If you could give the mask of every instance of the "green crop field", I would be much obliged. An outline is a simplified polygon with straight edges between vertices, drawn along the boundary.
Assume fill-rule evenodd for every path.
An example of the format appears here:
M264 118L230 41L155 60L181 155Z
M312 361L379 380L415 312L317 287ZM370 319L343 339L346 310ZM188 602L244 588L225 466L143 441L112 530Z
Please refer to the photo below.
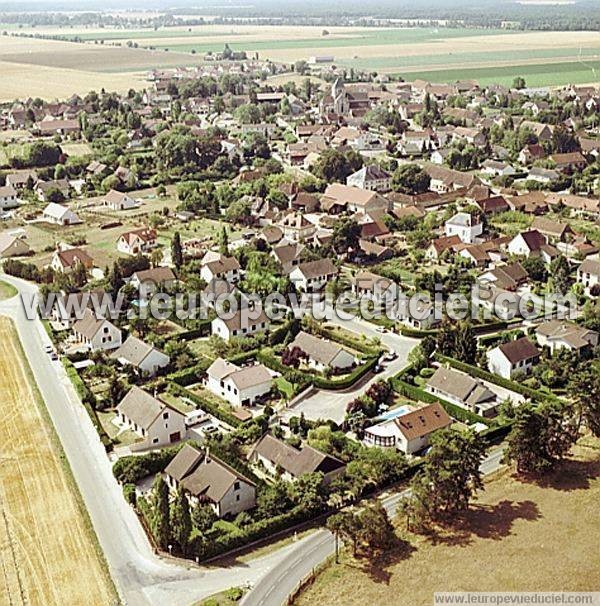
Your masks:
M462 79L473 79L484 85L495 83L510 85L517 76L525 77L528 86L536 87L547 86L557 86L570 83L575 84L583 84L597 81L600 70L600 61L587 61L583 62L561 62L522 65L438 70L418 71L406 74L407 79L421 79L433 82L452 82Z

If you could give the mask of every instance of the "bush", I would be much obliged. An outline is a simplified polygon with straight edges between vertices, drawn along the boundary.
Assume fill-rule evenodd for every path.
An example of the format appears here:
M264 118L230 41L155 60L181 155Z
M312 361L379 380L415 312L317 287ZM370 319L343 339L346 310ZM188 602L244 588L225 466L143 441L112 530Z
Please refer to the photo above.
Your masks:
M229 589L225 592L227 597L230 601L238 601L242 598L243 594L243 590L238 587L234 587Z
M174 447L158 450L142 455L133 455L123 457L117 460L113 466L113 474L118 482L125 484L134 484L138 481L149 475L153 475L163 471L183 446L183 443Z
M135 484L131 483L127 483L123 485L123 494L126 501L128 503L134 507L136 506L137 497Z
M378 361L379 356L369 359L355 369L348 375L340 379L332 378L325 378L318 376L314 378L314 385L318 388L333 390L338 390L345 389L350 387L374 368Z
M167 378L171 381L182 387L186 387L198 382L199 378L204 374L210 365L210 360L204 359L194 366L170 374Z

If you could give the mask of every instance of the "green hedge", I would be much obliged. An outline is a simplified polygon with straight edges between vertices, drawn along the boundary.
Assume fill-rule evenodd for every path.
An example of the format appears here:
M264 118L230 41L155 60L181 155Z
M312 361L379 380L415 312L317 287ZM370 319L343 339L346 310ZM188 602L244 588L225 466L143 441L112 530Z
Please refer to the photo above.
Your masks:
M202 540L200 536L192 540L190 547L191 556L204 560L218 556L258 540L268 538L274 534L285 530L295 525L309 520L315 517L314 513L309 513L297 506L290 511L280 515L258 521L238 530L219 536L210 542Z
M404 336L418 338L423 338L427 336L435 336L438 334L438 330L433 329L431 330L422 330L401 325L400 328L400 334Z
M174 335L170 340L177 340L188 341L207 336L210 334L211 319L207 319L202 321L198 328L190 330Z
M408 383L397 376L389 380L389 383L394 390L401 395L412 400L430 403L439 402L450 416L460 421L467 423L482 423L489 426L491 421L470 411L450 402L444 400L418 387Z
M167 376L168 380L172 381L180 386L185 387L198 382L198 380L202 374L204 374L212 362L208 359L204 359L194 366L172 373Z
M67 375L71 382L77 394L81 400L99 436L102 443L107 451L111 451L114 445L113 441L103 427L99 420L95 409L97 401L95 396L80 377L72 362L67 358L63 356L62 361Z
M163 471L183 446L183 443L176 446L155 451L145 454L125 456L117 460L113 466L113 474L119 483L126 484L134 484L149 475L154 475Z
M208 399L193 393L185 388L173 382L171 382L168 387L170 392L175 395L185 397L189 399L193 402L200 408L224 422L234 427L237 427L243 423L240 420L228 411L223 409Z
M340 390L349 388L374 368L378 361L379 357L378 356L367 359L364 363L357 367L349 374L341 379L331 378L326 378L318 376L315 377L313 383L318 388L332 390Z
M507 379L478 367L470 365L455 359L436 353L434 358L443 363L447 363L454 368L462 371L468 374L490 382L520 394L537 402L542 402L550 400L558 400L555 395L545 393L531 388L511 380Z

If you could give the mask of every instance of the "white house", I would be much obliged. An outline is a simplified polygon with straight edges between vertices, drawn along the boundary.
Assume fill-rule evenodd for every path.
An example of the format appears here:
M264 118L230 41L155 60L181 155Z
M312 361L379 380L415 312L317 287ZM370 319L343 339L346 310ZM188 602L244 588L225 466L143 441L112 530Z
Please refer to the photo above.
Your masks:
M149 253L157 244L157 235L155 229L145 228L141 228L132 231L126 232L120 235L117 241L117 250L121 253L134 256L140 254Z
M132 366L138 373L144 376L151 376L155 375L157 371L169 365L170 361L169 356L151 345L132 335L130 335L122 345L115 351L111 354L111 358L118 360L120 364Z
M121 330L105 318L97 317L91 310L86 308L81 319L74 323L73 328L73 332L77 342L84 346L87 350L94 351L109 350L119 348L122 342L122 335Z
M358 299L367 298L377 305L390 305L396 302L402 292L398 284L389 279L367 271L359 271L354 277L352 284L352 290Z
M577 281L583 285L586 292L590 294L592 288L600 283L600 260L588 258L586 258L577 269Z
M494 176L510 176L514 175L518 172L507 162L490 159L487 160L482 163L482 172L487 175Z
M391 189L391 176L377 164L371 164L364 167L347 177L346 184L358 188L382 193L387 192Z
M112 189L102 198L102 204L114 211L128 210L129 209L135 208L140 205L132 198L125 193L119 192Z
M94 263L92 257L84 250L80 248L74 247L55 251L53 254L50 265L54 271L67 274L72 272L79 265L83 266L86 270L92 270Z
M338 371L350 369L356 364L356 359L354 355L337 343L329 340L312 335L301 330L289 345L290 349L297 347L308 356L308 365L313 368L321 372L327 369Z
M221 317L215 318L211 323L211 334L216 335L227 341L236 337L248 337L268 330L270 326L270 321L262 309L258 313L254 310L247 308L237 310L234 315L223 313Z
M483 382L464 373L442 365L427 382L425 387L426 391L442 399L467 409L481 416L488 417L495 415L498 404L497 397Z
M288 481L293 481L307 473L323 473L323 484L328 485L345 471L345 464L340 460L330 455L325 454L310 446L304 445L300 448L295 448L267 433L255 445L249 455L249 459L253 464L261 466L270 474Z
M140 444L136 444L134 449L151 448L156 448L177 442L184 438L186 433L185 422L185 416L137 386L133 386L117 406L117 419L122 425L138 434L144 441Z
M550 320L539 325L536 330L536 338L539 345L543 347L548 347L552 353L562 349L566 349L579 352L597 346L599 338L598 332L588 329L573 322L569 322L560 320Z
M507 249L510 254L528 257L533 256L541 256L544 261L548 263L553 258L558 255L558 251L547 242L547 238L537 230L530 230L516 235L508 244Z
M298 264L290 273L290 280L299 291L306 292L317 292L323 289L329 281L333 280L337 275L338 271L336 267L329 258L316 260Z
M56 203L50 202L43 211L43 219L48 222L51 223L64 226L82 223L82 222L76 213L64 206Z
M444 228L446 237L457 235L463 243L472 244L476 242L478 237L483 233L483 224L480 217L466 212L459 212L445 222Z
M279 221L276 224L282 231L284 237L288 240L294 242L302 242L314 236L317 231L317 226L306 218L302 213L292 212L287 214Z
M131 276L129 284L138 290L141 297L147 297L161 288L171 288L176 282L176 277L171 268L160 266L136 272Z
M507 379L519 374L528 375L539 360L540 353L533 343L526 337L521 337L498 346L487 352L488 368L490 371Z
M225 399L235 406L251 406L259 399L271 392L273 379L269 369L260 363L252 366L240 367L221 358L217 358L207 370L206 387L216 395Z
M255 508L256 502L256 487L255 483L213 455L207 450L203 452L191 446L186 444L177 454L165 469L165 477L170 489L174 491L180 487L188 493L191 504L195 506L200 503L210 505L219 518L236 516L240 512Z
M406 413L399 416L366 428L364 435L364 445L385 448L395 448L408 455L421 451L429 445L430 436L436 431L450 426L454 422L439 403L436 402L423 407Z
M19 198L17 196L17 191L10 185L6 185L4 186L0 186L0 210L5 210L13 208L19 206L20 202Z
M223 255L219 255L216 259L201 263L200 277L209 283L214 279L224 280L232 284L238 283L240 276L240 266L236 258Z

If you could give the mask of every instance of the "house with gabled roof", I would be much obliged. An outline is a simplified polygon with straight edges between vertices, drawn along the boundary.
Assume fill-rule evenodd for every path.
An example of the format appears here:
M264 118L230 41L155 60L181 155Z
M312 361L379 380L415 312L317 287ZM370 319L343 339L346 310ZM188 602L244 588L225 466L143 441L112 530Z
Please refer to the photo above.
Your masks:
M307 473L323 473L323 484L328 485L339 476L343 474L346 466L342 461L331 455L326 454L308 445L304 445L300 448L296 448L275 437L267 432L253 447L248 457L253 464L262 466L268 473L288 481L293 481Z
M532 229L516 235L507 245L507 249L510 254L528 257L532 256L534 257L541 256L546 263L548 263L559 254L556 248L548 244L547 238L537 230Z
M222 358L217 358L206 371L207 375L206 386L212 393L226 400L235 406L251 406L271 392L274 377L267 367L261 364L240 367Z
M141 443L135 445L132 449L139 450L146 448L157 448L175 443L185 438L186 431L185 422L185 416L181 413L137 386L133 386L120 402L116 409L118 422L128 429L132 430L142 439Z
M98 351L115 349L121 346L122 338L121 330L108 320L98 316L90 309L86 308L83 313L82 317L73 324L72 330L77 344L90 351Z
M139 206L138 202L125 193L112 189L102 197L102 204L114 211L128 210Z
M24 256L30 254L31 248L24 238L17 235L14 235L8 232L0 233L0 259L12 257Z
M203 451L186 444L165 468L165 479L172 492L180 488L185 490L192 505L205 504L210 505L218 517L232 517L243 511L253 509L256 504L256 484L241 473L209 452L209 450Z
M429 444L431 435L437 431L451 426L453 421L440 404L435 402L390 419L380 422L365 429L363 441L365 445L381 448L394 448L408 455L412 455L426 448Z
M237 283L240 279L240 267L239 263L235 257L231 257L224 255L219 255L215 258L210 258L205 263L204 258L201 263L200 277L208 283L215 279L225 280L233 284Z
M323 210L329 212L335 209L343 210L353 213L359 212L364 214L373 211L388 211L391 205L389 201L377 192L337 183L328 185L321 199L321 206Z
M233 338L239 338L248 337L268 331L270 326L270 320L262 309L258 311L253 309L243 308L232 314L227 312L211 321L211 334L216 335L227 341Z
M145 254L150 252L157 244L157 234L155 230L150 228L142 228L126 232L120 235L117 241L117 250L121 253L134 256L138 254Z
M536 330L536 338L539 345L543 347L549 347L551 354L561 349L565 349L572 351L581 352L596 347L599 341L599 336L598 332L588 329L575 323L562 320L550 320L539 325Z
M145 376L154 376L159 370L168 366L170 362L170 357L166 354L150 344L145 342L134 335L130 335L125 341L117 350L112 353L110 357L116 360L123 366L131 366L139 374Z
M338 270L330 258L325 258L312 261L303 262L299 264L291 271L289 276L290 280L299 291L306 292L317 292L322 290L330 280L334 279L338 275Z
M296 347L306 354L309 366L321 372L328 370L338 371L350 369L356 364L356 358L352 353L336 342L307 333L304 331L300 331L289 345L290 350Z
M391 187L391 176L377 164L371 164L365 166L347 177L346 182L347 186L352 186L367 190L383 193L389 191Z
M488 367L489 371L511 380L515 375L528 375L539 361L540 353L533 343L526 337L522 337L502 344L494 348L487 352Z
M489 389L481 380L446 366L440 366L426 383L425 390L433 395L469 410L481 416L487 417L494 416L499 403L496 394Z
M92 270L94 262L92 258L85 250L76 247L70 248L60 249L54 252L52 258L50 265L55 271L66 274L70 273L75 269L77 265L81 265L87 270Z
M58 225L64 226L83 223L80 219L77 214L67 207L53 202L51 202L44 208L42 215L44 221Z

